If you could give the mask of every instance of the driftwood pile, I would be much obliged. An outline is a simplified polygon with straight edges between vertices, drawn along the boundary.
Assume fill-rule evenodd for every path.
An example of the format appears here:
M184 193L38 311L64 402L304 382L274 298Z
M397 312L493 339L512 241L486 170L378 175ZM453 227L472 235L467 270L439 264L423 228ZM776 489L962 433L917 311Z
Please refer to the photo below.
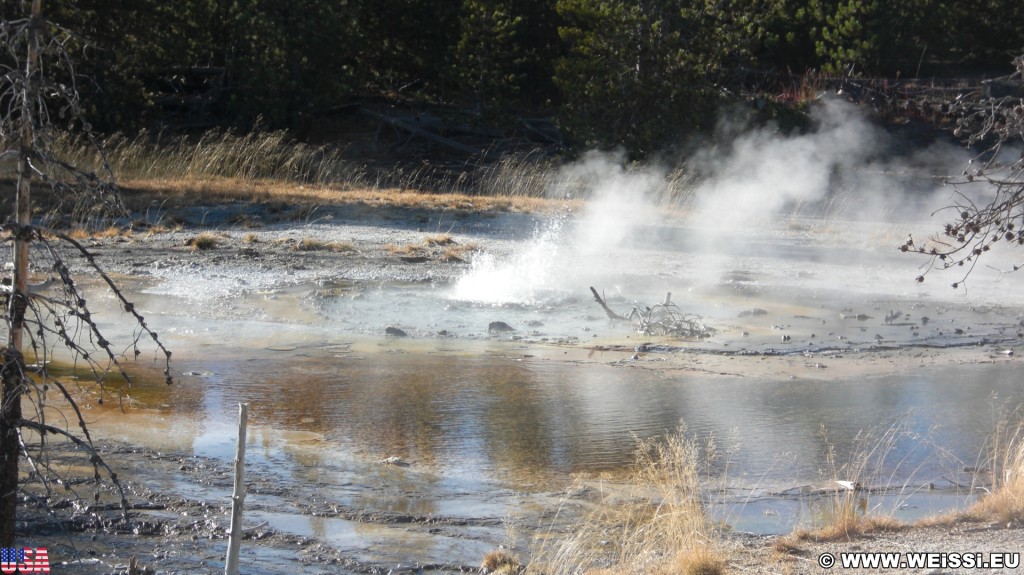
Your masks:
M697 314L685 313L676 304L671 301L671 291L666 296L664 302L653 306L635 305L628 315L623 316L610 309L605 300L594 287L589 287L595 299L612 321L628 321L632 323L637 331L646 335L662 335L683 337L700 338L710 336L712 330L704 322L703 318Z

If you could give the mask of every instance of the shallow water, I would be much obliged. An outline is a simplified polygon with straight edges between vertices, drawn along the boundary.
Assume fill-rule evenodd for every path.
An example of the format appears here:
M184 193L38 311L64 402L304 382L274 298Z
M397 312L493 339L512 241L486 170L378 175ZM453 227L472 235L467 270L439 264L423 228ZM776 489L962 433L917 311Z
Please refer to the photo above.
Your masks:
M1018 277L996 282L981 271L969 295L913 282L914 266L879 249L901 232L882 227L861 244L839 243L817 222L786 226L767 235L748 234L740 244L675 241L695 233L675 226L651 228L644 243L633 238L604 253L565 247L562 226L533 238L523 250L531 255L479 262L462 282L402 284L344 280L239 288L229 296L204 294L202 277L188 291L158 283L137 286L135 298L175 352L176 385L142 381L128 392L129 414L90 404L88 411L102 437L230 461L238 402L250 403L249 465L295 495L261 495L247 520L304 536L317 536L367 562L443 561L460 554L469 564L506 537L501 521L512 516L535 522L576 477L623 479L632 461L637 438L659 437L684 423L693 437L714 437L723 454L711 468L707 494L716 515L739 530L778 534L821 516L821 501L807 494L842 477L842 466L875 445L889 446L862 479L868 488L892 490L870 495L868 505L908 519L964 504L970 494L956 487L975 480L964 468L973 466L1001 408L1024 403L1019 374L1021 299ZM702 315L715 332L697 341L650 337L607 319L588 293L594 284L617 311L660 302L668 291L681 309ZM348 509L472 520L460 534L407 531L340 518L310 517L304 503L319 498ZM968 350L969 364L928 367L931 357L945 349ZM884 366L865 372L841 367L844 353ZM204 489L179 480L152 478L155 487L182 492ZM517 331L496 336L486 333L489 321L509 322ZM410 467L382 466L377 461L400 456ZM385 337L385 327L400 327L412 337ZM232 278L216 277L216 286L232 285Z
M461 352L403 348L400 344L347 345L339 354L337 344L282 351L263 350L249 358L188 358L179 363L192 369L172 388L139 389L130 393L139 406L153 406L180 438L181 445L203 456L231 458L233 418L238 401L251 403L250 416L257 425L294 431L297 440L314 438L338 458L380 459L395 455L445 477L490 479L520 488L552 489L576 473L622 472L631 462L636 438L656 437L685 423L690 434L717 437L724 446L736 445L729 462L729 485L746 489L780 489L820 481L827 444L849 452L862 430L881 434L893 426L920 439L901 441L891 457L902 467L892 471L892 481L936 482L944 475L952 478L975 457L1001 406L1024 402L1016 361L948 368L920 368L911 373L834 380L749 378L641 368L621 361L630 352L599 352L585 361L562 361L532 356L529 349L510 342L468 344ZM960 459L936 457L938 447L949 451ZM165 436L170 430L156 424L155 431Z

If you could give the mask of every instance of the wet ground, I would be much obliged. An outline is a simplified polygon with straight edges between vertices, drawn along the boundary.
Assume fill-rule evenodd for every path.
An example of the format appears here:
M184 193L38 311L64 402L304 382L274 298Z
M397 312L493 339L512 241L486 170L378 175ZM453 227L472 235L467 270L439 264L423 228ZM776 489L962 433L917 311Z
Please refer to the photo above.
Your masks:
M406 213L372 219L340 209L313 222L247 229L215 224L232 216L204 209L201 217L219 234L218 247L201 251L186 244L197 230L94 240L87 245L129 288L132 298L175 351L176 386L143 379L123 396L126 414L83 388L82 401L97 436L129 488L134 521L117 535L80 524L68 536L36 521L24 524L25 546L48 545L57 561L77 556L85 561L63 572L101 573L134 555L163 572L222 572L237 402L249 402L251 411L244 572L435 572L469 572L485 552L503 544L525 551L534 535L568 530L593 490L624 480L637 437L657 436L685 421L693 435L715 435L730 452L728 464L713 469L707 497L713 511L740 532L781 533L815 517L815 492L832 483L822 457L830 443L852 455L862 431L898 429L900 446L868 476L873 504L908 519L967 502L974 463L998 407L1024 402L1017 376L1024 304L1018 278L980 269L967 294L935 283L915 284L916 262L895 252L909 225L860 223L853 237L846 222L792 219L755 231L732 230L728 238L671 220L643 223L608 244L587 227L587 215L540 217L518 214ZM638 334L630 322L610 321L589 293L592 285L619 314L661 303L666 297L711 328L705 336L684 338ZM306 238L347 244L343 251L295 249ZM452 245L473 247L456 260L444 255ZM105 316L105 330L121 326L117 313ZM497 320L515 330L490 332ZM94 306L109 302L97 289ZM455 243L427 241L442 235Z

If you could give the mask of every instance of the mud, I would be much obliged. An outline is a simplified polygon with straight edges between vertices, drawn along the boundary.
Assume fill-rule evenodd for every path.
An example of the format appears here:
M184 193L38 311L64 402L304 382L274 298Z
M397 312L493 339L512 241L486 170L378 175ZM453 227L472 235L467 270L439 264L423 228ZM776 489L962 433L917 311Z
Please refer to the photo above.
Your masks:
M75 487L85 497L51 497L48 514L35 500L23 500L17 531L25 546L48 548L53 572L93 574L127 572L129 558L137 557L142 565L160 573L222 573L230 523L231 462L185 454L164 453L143 448L107 445L98 451L119 469L128 506L126 520L115 492L108 483L97 492L83 482ZM252 466L247 471L246 525L242 547L244 573L279 573L283 571L305 573L459 573L476 571L476 565L445 561L441 550L434 562L407 563L411 545L418 539L450 540L450 557L460 558L475 550L481 555L507 539L506 531L511 524L538 521L545 513L517 518L440 515L380 510L370 511L331 495L344 493L351 484L333 485L324 483L282 484L280 478ZM377 538L392 549L363 548L338 538L346 524L381 533ZM274 518L280 524L282 517L292 517L293 532L276 531L265 518ZM384 483L370 490L397 490L396 486ZM307 535L297 535L303 521L311 526ZM382 463L385 473L396 470ZM560 494L551 494L552 503Z
M610 273L624 285L608 298L608 304L624 313L637 302L630 290L655 303L670 289L681 304L698 307L716 329L712 337L686 340L645 336L609 322L585 290L593 276L574 277L579 295L558 294L538 304L470 305L444 302L445 312L393 295L448 287L469 272L476 253L507 261L530 244L551 217L452 210L324 207L300 221L274 222L264 208L242 205L196 207L175 216L185 225L176 231L150 231L144 225L121 237L92 238L84 242L101 266L129 287L141 309L169 300L173 309L160 311L162 323L171 324L185 359L223 345L224 332L192 333L193 322L228 323L233 345L305 358L366 362L372 345L382 354L489 354L504 361L545 362L715 377L806 381L813 384L952 366L1014 364L1023 352L1021 302L1006 286L967 299L884 287L890 279L873 266L848 281L828 277L843 268L745 260L711 276L695 275L692 255L627 245ZM242 560L244 573L462 573L475 571L483 554L502 544L525 550L534 536L569 531L586 506L585 492L546 484L527 493L497 482L455 480L422 465L390 465L379 462L393 453L355 463L316 459L317 472L308 476L277 472L274 459L257 460L247 471L246 534ZM161 573L223 572L231 483L230 457L198 457L183 444L157 448L163 437L134 446L105 440L103 454L120 473L131 505L128 522L119 518L115 499L106 487L95 504L89 485L75 486L82 498L51 498L52 518L26 500L19 522L20 545L49 548L55 573L125 573L130 556ZM147 411L131 415L138 426L165 415L164 398L139 396ZM806 227L780 231L781 245L798 253ZM202 380L213 368L191 367L186 359L178 376ZM900 234L884 230L863 251L874 252ZM272 338L247 332L253 320L272 322ZM198 250L193 239L202 232L215 234L215 247ZM832 249L826 228L808 242ZM67 252L78 273L91 274L83 259ZM446 493L445 505L425 504L436 490ZM288 423L268 416L262 423L277 429ZM308 245L335 244L333 249L299 249L305 239ZM497 321L515 331L488 333ZM430 243L429 238L447 234L453 243ZM913 264L907 265L906 283L912 282ZM389 328L410 337L388 337ZM416 304L428 312L408 312ZM452 246L466 248L453 257Z
M103 269L116 275L159 280L211 274L233 278L233 284L213 288L258 290L275 287L339 281L422 282L451 281L465 273L472 250L481 250L503 257L515 249L514 241L523 239L545 219L524 213L502 212L471 213L466 211L354 206L320 207L305 220L273 219L268 208L243 204L214 206L198 206L167 217L176 224L138 222L120 236L93 238L84 242ZM201 233L214 234L215 246L202 250L191 244ZM453 244L424 245L426 238L447 235L457 238ZM467 249L462 258L445 258L447 248L460 245ZM311 240L308 249L302 249L302 240ZM247 217L248 224L231 223ZM271 224L252 224L267 219ZM316 246L334 242L337 246Z
M82 241L100 266L134 295L149 285L179 285L188 293L194 276L207 279L203 302L185 311L192 317L215 319L250 317L253 310L227 310L223 304L240 294L285 290L293 286L372 285L378 283L427 284L452 281L467 270L466 259L444 256L445 249L465 245L464 255L479 250L505 255L539 219L526 214L342 206L317 208L313 216L300 221L278 217L265 207L239 204L223 206L199 206L164 217L176 222L174 231L156 231L154 226L137 224L121 236L90 238ZM227 460L153 450L144 446L105 445L100 451L121 476L130 508L126 522L108 485L102 488L99 503L87 504L97 495L81 484L77 496L51 498L51 516L33 499L24 500L18 522L19 545L49 548L54 573L126 573L130 556L159 573L222 573L230 518L231 463ZM472 557L474 561L504 541L509 517L446 516L402 510L370 509L351 498L352 490L377 492L378 497L415 498L398 478L391 484L387 475L416 472L384 464L376 472L385 475L376 486L331 485L316 481L283 485L280 475L250 464L247 474L246 530L242 561L245 573L419 573L424 572L455 573L476 571L477 565L450 561ZM68 248L66 258L80 277L95 277L92 269L80 255ZM330 541L339 532L377 528L381 534ZM214 234L216 241L211 249L195 249L193 238L202 233ZM342 249L298 249L302 241L344 244ZM455 243L425 245L425 237L459 234ZM262 516L293 527L289 533L275 531ZM420 540L433 548L416 553ZM282 312L295 320L295 310L289 307ZM516 494L499 492L496 497L513 498ZM415 555L423 558L418 563L407 563ZM324 493L348 497L344 502ZM366 540L378 542L359 548ZM478 506L481 498L469 497Z

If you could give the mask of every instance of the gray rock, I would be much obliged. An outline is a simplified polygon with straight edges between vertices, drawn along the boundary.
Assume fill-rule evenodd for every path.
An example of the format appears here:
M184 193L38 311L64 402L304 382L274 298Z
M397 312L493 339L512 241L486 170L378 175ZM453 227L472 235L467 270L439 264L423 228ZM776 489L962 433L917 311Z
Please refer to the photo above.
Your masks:
M506 333L517 331L507 323L500 321L494 321L489 323L488 329L489 334Z

